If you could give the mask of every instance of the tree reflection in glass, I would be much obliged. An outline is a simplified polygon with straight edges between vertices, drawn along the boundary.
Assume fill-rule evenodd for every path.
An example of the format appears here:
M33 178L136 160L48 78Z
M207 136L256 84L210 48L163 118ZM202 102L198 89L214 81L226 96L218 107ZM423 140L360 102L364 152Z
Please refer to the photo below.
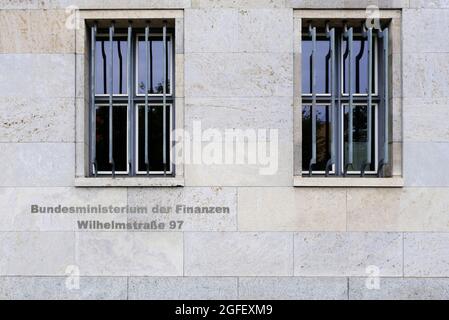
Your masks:
M325 171L327 163L331 156L330 151L331 140L330 123L330 107L323 105L316 105L316 163L313 167L313 171ZM303 105L302 110L302 171L309 171L309 166L312 155L312 128L311 105Z

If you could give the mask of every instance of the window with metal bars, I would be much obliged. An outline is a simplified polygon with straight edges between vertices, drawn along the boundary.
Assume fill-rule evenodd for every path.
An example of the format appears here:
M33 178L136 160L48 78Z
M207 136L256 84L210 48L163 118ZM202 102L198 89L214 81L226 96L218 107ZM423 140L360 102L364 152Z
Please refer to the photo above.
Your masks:
M90 43L90 124L89 128L90 134L90 176L96 176L173 176L175 169L171 161L172 153L171 137L174 120L174 35L173 22L159 20L155 21L92 21Z
M364 23L328 22L305 22L302 34L301 54L302 58L301 80L302 86L302 171L305 176L383 176L389 161L388 137L389 123L389 71L388 26L381 29L367 28Z

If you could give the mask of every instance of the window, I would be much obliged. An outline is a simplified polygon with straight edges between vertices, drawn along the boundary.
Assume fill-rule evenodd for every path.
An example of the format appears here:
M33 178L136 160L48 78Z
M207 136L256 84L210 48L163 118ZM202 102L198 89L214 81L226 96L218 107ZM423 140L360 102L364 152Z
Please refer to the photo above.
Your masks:
M303 22L301 49L302 150L302 174L308 176L383 176L389 160L388 132L389 128L389 92L388 29L385 25L382 29L366 28L365 22L317 21Z
M174 119L175 98L174 91L174 35L173 22L158 20L149 21L95 21L90 28L90 85L89 176L174 176L174 168L172 161L172 134Z

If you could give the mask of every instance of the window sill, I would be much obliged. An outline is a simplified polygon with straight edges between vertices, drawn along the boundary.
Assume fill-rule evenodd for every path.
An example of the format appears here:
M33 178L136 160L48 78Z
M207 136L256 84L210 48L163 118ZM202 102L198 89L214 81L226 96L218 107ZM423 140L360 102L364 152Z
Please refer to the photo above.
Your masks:
M169 178L153 177L148 178L142 177L137 178L119 177L113 178L107 177L75 177L75 187L184 187L184 179L180 177L167 177Z
M351 178L313 177L304 177L294 176L294 187L343 187L347 188L358 187L385 188L402 188L404 185L404 181L402 177L398 176L386 178L365 178L355 177Z

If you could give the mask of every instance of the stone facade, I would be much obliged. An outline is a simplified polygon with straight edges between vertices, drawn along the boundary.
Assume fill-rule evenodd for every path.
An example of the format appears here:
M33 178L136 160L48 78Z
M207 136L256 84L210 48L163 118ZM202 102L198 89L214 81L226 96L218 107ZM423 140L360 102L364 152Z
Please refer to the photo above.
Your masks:
M137 0L0 0L0 299L239 299L449 299L449 168L446 164L449 153L449 48L446 29L449 23L449 1L411 0ZM182 187L142 187L125 185L108 187L77 186L76 178L83 175L83 153L86 145L80 112L85 104L83 81L86 63L82 44L83 34L65 27L69 5L82 9L109 10L158 9L176 18L176 25L183 37L176 40L178 102L184 106L178 126L189 128L200 119L204 128L274 128L279 130L279 169L276 175L260 175L253 165L210 165L185 164L181 175ZM400 12L402 22L396 31L400 49L392 54L402 68L393 70L393 87L397 94L393 112L394 174L403 178L403 187L342 185L323 187L294 187L295 167L294 115L295 101L295 13L311 9L364 10L369 5ZM130 205L173 206L178 204L229 207L229 213L221 216L186 217L182 231L77 231L76 221L84 215L51 215L30 213L30 205L83 205L87 203L122 206ZM66 285L71 265L79 269L79 286L74 289ZM140 218L133 215L113 215L114 221L131 222ZM369 287L373 265L378 288ZM88 216L105 222L111 220L111 215ZM145 219L160 219L164 215L156 213Z

